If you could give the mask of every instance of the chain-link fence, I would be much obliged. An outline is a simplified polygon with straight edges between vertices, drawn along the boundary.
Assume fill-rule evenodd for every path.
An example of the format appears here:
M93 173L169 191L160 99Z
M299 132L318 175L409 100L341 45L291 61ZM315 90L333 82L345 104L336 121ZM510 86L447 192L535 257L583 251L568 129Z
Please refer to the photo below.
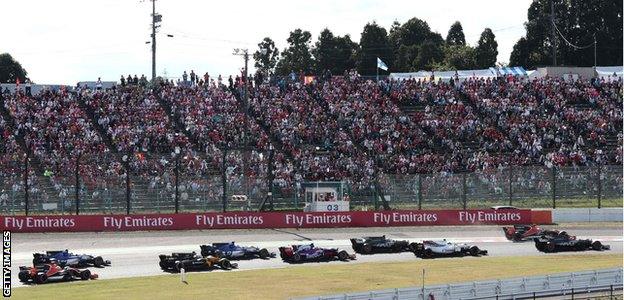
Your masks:
M0 213L5 214L40 214L161 213L237 210L258 210L264 202L269 209L282 210L300 210L304 207L302 182L289 182L270 179L268 153L257 150L229 150L210 157L185 153L152 155L142 154L132 158L127 164L119 157L110 154L76 157L74 166L57 174L49 173L22 154L11 154L10 164L0 167ZM621 207L623 198L622 165L605 166L550 168L538 166L519 167L515 166L471 173L448 174L444 173L399 175L385 174L378 177L378 189L374 183L355 183L349 178L343 179L347 184L352 210L380 208L383 196L392 209L446 209L485 208L498 205L510 205L523 208L572 207Z

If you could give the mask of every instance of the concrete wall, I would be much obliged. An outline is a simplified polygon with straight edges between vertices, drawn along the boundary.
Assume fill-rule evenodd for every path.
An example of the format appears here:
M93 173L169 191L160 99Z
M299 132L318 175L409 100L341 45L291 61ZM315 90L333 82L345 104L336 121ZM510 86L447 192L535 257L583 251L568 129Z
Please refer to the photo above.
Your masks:
M552 210L552 218L554 223L575 222L622 222L624 210L623 208L600 208L602 209L594 208L561 208Z

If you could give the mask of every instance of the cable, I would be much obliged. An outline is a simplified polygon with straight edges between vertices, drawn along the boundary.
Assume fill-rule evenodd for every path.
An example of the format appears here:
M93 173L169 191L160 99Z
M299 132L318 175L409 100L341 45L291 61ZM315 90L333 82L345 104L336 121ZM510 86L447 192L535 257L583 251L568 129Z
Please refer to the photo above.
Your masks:
M577 46L568 41L563 35L560 31L556 25L554 21L552 23L556 30L564 41L570 46L578 50L586 49L593 46L596 42L595 41L585 46Z

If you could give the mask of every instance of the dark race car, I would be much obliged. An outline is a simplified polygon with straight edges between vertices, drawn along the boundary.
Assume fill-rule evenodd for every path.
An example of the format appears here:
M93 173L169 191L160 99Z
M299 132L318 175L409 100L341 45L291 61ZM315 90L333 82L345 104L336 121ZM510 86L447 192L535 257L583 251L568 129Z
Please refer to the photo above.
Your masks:
M421 244L417 244L416 249L414 253L417 257L424 258L449 257L478 256L486 255L488 254L487 250L480 249L476 246L463 243L454 243L443 240L426 240Z
M290 247L280 247L279 249L281 258L286 262L293 263L299 263L313 261L329 261L336 260L347 261L355 259L355 254L349 254L344 250L339 250L336 248L325 248L315 247L314 244L307 244L303 245L293 245Z
M503 227L504 234L507 239L516 242L532 240L537 237L544 235L548 235L557 234L557 231L549 230L545 230L534 224L535 225L516 225L507 227Z
M110 260L105 260L100 256L95 256L84 254L76 254L72 253L67 250L60 251L47 251L44 253L33 253L33 265L44 264L49 263L50 260L53 259L62 267L68 266L76 268L95 267L101 267L108 266L111 264Z
M182 268L186 271L211 270L217 267L224 270L230 270L238 267L238 264L232 263L227 259L214 256L203 256L197 255L194 251L189 253L173 253L170 255L159 255L159 265L162 270L170 272L180 272Z
M580 251L593 250L598 251L607 250L611 249L609 245L604 245L599 241L594 241L590 239L579 239L575 236L571 236L564 231L562 231L557 234L547 235L543 235L534 239L535 245L538 251L548 253L567 251Z
M234 241L230 243L214 243L210 245L201 245L200 247L202 256L216 256L226 258L231 260L244 259L251 259L255 258L266 259L276 257L276 254L268 251L266 248L260 248L253 246L244 246L236 245Z
M416 249L417 243L411 243L406 240L397 240L389 239L384 236L371 237L355 238L350 239L352 246L353 250L357 253L363 254L382 253L391 253L404 252L408 251L412 252Z
M31 267L19 266L20 271L18 275L19 280L24 283L33 283L42 284L54 281L59 281L86 280L98 278L98 275L91 273L89 269L81 270L69 267L62 267L56 263L53 258L49 263L41 264Z

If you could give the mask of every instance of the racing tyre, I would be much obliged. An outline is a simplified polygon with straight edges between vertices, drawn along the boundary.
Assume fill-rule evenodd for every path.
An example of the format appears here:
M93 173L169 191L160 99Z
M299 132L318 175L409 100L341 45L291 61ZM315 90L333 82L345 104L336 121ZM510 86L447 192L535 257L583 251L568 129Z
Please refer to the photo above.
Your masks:
M545 248L545 252L555 252L556 246L554 242L548 242L547 244L546 242Z
M294 253L292 257L292 261L296 263L298 263L302 261L302 258L300 253Z
M339 251L337 256L339 260L344 261L348 260L349 256L347 252L343 250L341 251Z
M46 274L42 273L38 273L36 276L35 281L37 284L43 284L47 282L48 278Z
M402 252L404 248L401 244L397 243L393 245L393 251L399 253L397 252Z
M367 243L362 246L362 253L365 254L371 254L372 252L372 247L373 249L372 245Z
M28 271L21 271L20 273L19 271L18 277L21 283L22 282L28 282L30 276Z
M603 249L602 243L599 241L595 241L591 244L591 248L596 251L602 251Z
M479 256L480 249L476 246L471 246L469 250L469 254L472 256Z
M232 265L230 261L226 259L224 259L220 261L219 264L220 267L225 270L228 270L232 268Z
M422 258L433 258L433 251L430 249L426 249L423 251Z
M186 269L186 265L185 267L184 263L180 262L176 262L175 265L175 271L180 272L181 272L182 269Z
M95 256L93 263L94 267L103 267L105 265L105 261L104 260L101 256L97 256L96 258Z
M86 269L88 270L84 270L78 275L80 275L80 279L83 280L89 280L91 278L91 274L90 270Z
M418 247L419 246L415 243L410 243L408 247L411 252L416 252Z
M265 248L264 248L259 251L258 256L262 259L267 259L270 255L269 251Z
M163 270L167 270L167 266L165 262L164 261L160 261L159 264L160 268Z

